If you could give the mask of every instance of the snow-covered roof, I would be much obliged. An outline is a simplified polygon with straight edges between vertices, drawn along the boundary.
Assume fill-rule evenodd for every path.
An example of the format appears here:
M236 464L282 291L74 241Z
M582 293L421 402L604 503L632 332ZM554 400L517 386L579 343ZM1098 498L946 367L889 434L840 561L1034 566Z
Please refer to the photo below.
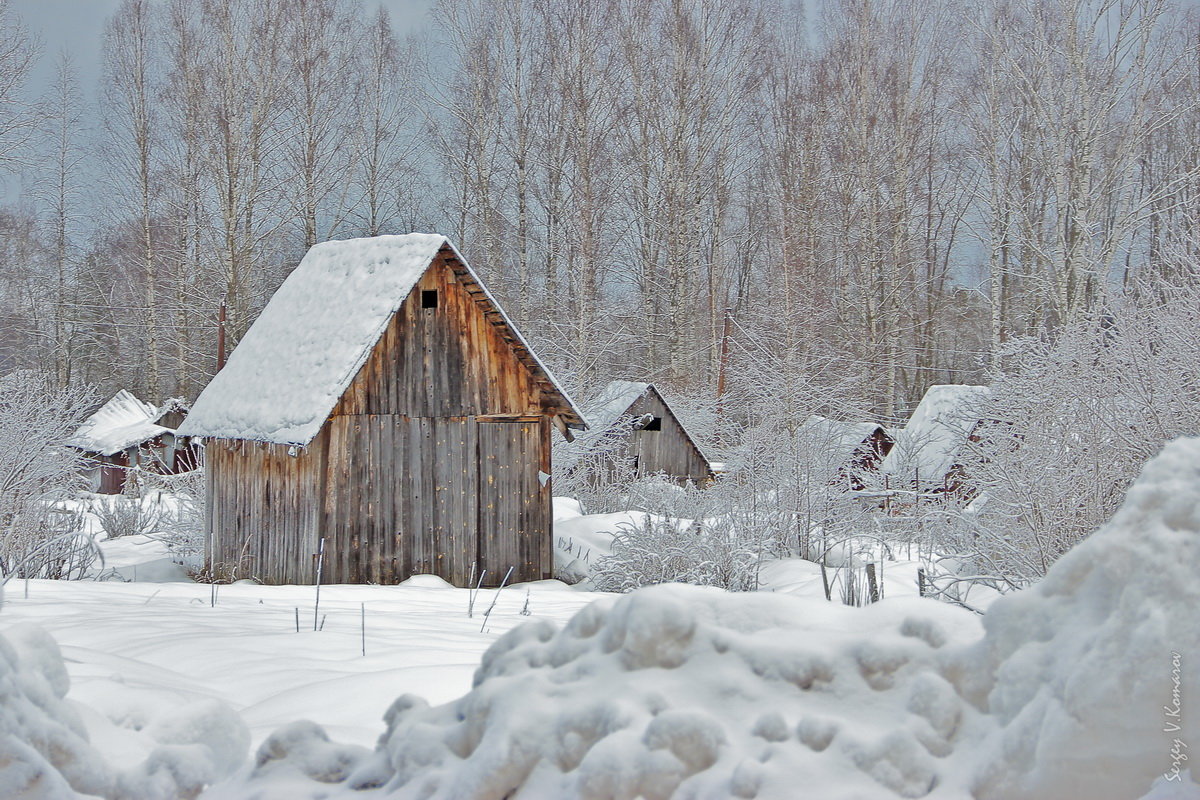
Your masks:
M815 446L820 447L831 463L840 466L849 461L858 447L881 427L877 423L863 422L857 423L834 420L812 414L799 429L799 435Z
M283 444L307 444L319 432L334 407L368 357L393 316L443 247L449 247L495 309L504 313L444 235L415 233L325 242L313 246L272 297L219 372L200 395L180 429L180 435L253 440ZM573 410L570 400L507 317L503 317L516 342L527 354L528 362Z
M160 415L157 407L139 400L126 390L121 390L90 416L70 438L66 440L66 444L88 452L93 452L108 456L166 433L173 433L170 429L154 424Z
M595 430L602 431L614 425L629 408L651 388L650 383L616 380L611 382L589 402L584 412L588 425Z
M651 383L621 380L613 380L590 400L582 413L593 436L581 438L576 446L567 450L561 457L568 468L592 447L599 445L603 447L607 441L606 433L614 427L637 401L651 391L667 409L701 459L712 469L708 457L659 391Z
M922 480L939 481L950 471L972 431L981 419L981 408L989 394L988 386L952 385L932 385L915 410L906 427L896 435L896 445L885 459L881 467L882 471L893 474L917 470Z

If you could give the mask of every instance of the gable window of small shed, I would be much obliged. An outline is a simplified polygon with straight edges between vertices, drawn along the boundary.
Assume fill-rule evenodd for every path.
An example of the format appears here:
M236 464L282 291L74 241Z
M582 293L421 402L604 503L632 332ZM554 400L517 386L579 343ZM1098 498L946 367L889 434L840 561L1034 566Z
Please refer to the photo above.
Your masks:
M642 430L651 431L661 431L662 427L662 418L656 416L647 421Z
M424 309L436 309L438 306L438 290L421 290L421 307Z

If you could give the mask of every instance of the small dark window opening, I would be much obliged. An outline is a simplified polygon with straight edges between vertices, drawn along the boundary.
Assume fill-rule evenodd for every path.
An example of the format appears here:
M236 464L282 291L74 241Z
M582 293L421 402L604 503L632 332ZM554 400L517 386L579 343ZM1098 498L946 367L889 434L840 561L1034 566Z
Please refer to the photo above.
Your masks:
M438 294L437 290L422 290L421 295L421 307L424 309L436 309L438 306Z
M646 423L643 430L650 431L661 431L662 427L662 417L654 417Z

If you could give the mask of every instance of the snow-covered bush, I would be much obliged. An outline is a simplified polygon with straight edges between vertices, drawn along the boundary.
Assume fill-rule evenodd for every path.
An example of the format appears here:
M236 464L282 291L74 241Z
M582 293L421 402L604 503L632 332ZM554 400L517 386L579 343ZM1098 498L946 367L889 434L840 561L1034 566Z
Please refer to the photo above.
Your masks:
M605 428L577 432L572 443L556 436L553 446L554 486L556 495L575 497L588 513L609 513L622 509L630 487L637 479L636 465L627 445L636 420L626 414Z
M84 553L77 545L66 544L66 551L49 543L73 541L77 522L55 505L54 500L81 486L82 458L81 453L60 444L73 432L90 401L90 394L78 389L51 389L44 374L28 371L17 371L0 378L0 574L12 574L19 563L21 573L29 576L63 577L73 572L67 563L73 553Z
M1003 372L995 376L983 423L969 449L966 471L969 481L982 492L981 500L945 529L939 549L959 560L965 573L988 577L1002 584L1025 585L1045 574L1050 565L1111 516L1141 465L1174 437L1200 433L1200 337L1200 290L1169 290L1161 288L1097 321L1064 327L1054 341L1022 340L1014 343Z
M627 591L641 586L670 582L717 586L736 592L756 589L758 568L764 556L774 553L770 504L756 505L754 492L733 480L702 489L690 485L680 486L661 477L651 477L637 481L629 488L628 506L645 514L638 519L618 524L609 554L592 565L591 579L598 590Z
M150 534L157 530L162 516L158 503L146 497L113 496L96 496L89 504L89 510L109 539L114 539L129 536Z
M613 540L610 554L600 559L592 569L591 578L597 590L623 592L644 586L673 582L719 587L732 591L749 591L757 588L756 569L761 557L760 550L747 544L742 533L732 525L728 517L693 520L647 515L639 526L622 522Z
M150 488L155 495L171 498L172 503L163 507L158 520L156 538L167 546L174 561L194 572L202 567L205 548L204 508L206 487L203 468L168 476L154 476Z

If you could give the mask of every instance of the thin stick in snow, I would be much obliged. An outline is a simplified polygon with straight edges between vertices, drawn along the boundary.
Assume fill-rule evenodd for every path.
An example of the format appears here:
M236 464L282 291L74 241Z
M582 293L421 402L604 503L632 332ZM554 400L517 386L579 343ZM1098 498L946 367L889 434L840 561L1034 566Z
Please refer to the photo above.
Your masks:
M486 569L480 573L473 590L468 586L469 595L468 616L469 618L473 617L473 609L474 603L483 580L487 573Z
M502 582L493 598L493 601L484 615L484 620L480 630L481 634L483 632L491 613L495 606L502 591L513 571L513 567L510 566Z
M299 616L299 608L295 606L295 629L298 634L300 629Z
M468 582L468 617L472 617L473 599L474 601L472 588L476 581L477 562L472 562Z
M314 610L314 631L318 631L319 600L320 598L320 588L322 576L324 548L325 539L322 537L319 542L317 558L316 581L316 592Z
M360 608L361 616L360 615L361 624L360 628L361 632L361 648L363 658L366 654L365 649L365 602L360 604Z

